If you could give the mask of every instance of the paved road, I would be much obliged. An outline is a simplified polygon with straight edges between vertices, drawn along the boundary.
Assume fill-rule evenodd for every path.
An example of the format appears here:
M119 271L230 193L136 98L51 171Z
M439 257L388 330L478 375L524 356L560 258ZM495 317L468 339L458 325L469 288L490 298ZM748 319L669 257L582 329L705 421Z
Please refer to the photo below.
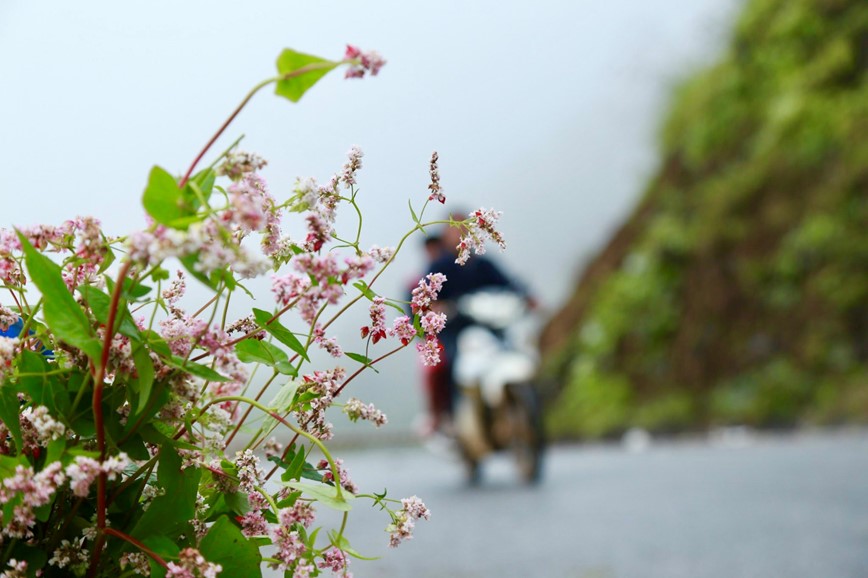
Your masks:
M445 577L706 578L773 577L838 578L868 577L868 431L759 438L735 445L697 441L654 445L640 453L626 452L621 446L559 447L550 451L545 480L539 487L525 488L517 482L508 459L490 462L483 485L472 489L462 484L460 465L420 449L375 450L344 455L345 463L358 485L377 492L387 484L391 497L419 494L434 512L431 521L418 524L416 538L389 552L386 533L379 533L389 520L381 514L359 504L352 513L347 533L357 551L386 557L374 562L353 562L355 577Z

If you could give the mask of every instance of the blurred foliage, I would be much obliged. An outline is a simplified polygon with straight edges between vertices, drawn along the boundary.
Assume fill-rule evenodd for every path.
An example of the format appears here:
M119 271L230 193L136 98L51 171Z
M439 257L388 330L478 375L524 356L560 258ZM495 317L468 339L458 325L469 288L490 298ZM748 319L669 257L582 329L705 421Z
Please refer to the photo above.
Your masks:
M553 436L613 436L634 425L667 432L729 424L776 426L868 420L868 85L868 3L861 0L751 0L745 7L724 60L680 86L662 131L663 164L631 218L587 269L573 297L543 335L546 372L563 386L548 416Z

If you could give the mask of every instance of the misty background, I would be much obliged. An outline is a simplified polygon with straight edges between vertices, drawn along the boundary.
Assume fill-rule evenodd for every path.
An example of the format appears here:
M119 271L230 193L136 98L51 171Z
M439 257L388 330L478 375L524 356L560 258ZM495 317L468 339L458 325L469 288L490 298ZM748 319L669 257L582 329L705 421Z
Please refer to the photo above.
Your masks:
M259 153L270 162L264 173L278 199L290 193L296 177L313 176L323 181L339 170L351 145L359 145L365 153L358 197L365 215L364 245L393 245L410 226L407 198L418 207L427 196L428 160L433 149L440 153L440 171L448 208L494 207L504 212L501 226L510 248L498 261L533 288L547 312L555 310L565 299L584 259L603 243L628 212L657 164L656 128L669 95L682 78L713 59L723 45L739 2L728 0L473 2L446 1L434 6L399 1L349 2L146 2L30 3L8 0L0 4L0 200L0 226L57 224L78 214L99 217L107 233L119 236L144 225L140 196L153 163L180 174L253 83L273 75L276 56L285 46L337 60L348 43L380 51L389 62L378 77L346 82L339 73L327 77L296 105L266 93L258 95L212 151L214 155L243 133L242 149ZM391 418L393 432L406 432L422 404L415 355L409 352L383 363L380 375L358 382L353 394L382 408ZM399 298L422 264L416 242L378 286L384 294ZM365 312L363 307L336 329L343 347L351 351ZM267 282L255 288L261 308L272 307ZM429 217L441 217L446 210L436 207Z

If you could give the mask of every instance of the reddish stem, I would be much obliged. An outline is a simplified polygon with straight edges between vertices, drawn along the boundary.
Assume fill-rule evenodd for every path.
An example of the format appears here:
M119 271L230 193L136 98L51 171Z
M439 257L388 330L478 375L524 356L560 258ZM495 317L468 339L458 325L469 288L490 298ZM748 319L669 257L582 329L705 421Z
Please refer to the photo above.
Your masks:
M106 527L103 532L106 534L112 535L126 541L140 549L143 552L150 557L156 562L165 568L168 568L168 564L164 559L138 540L111 527Z
M114 327L117 316L124 281L133 263L128 261L122 265L112 294L100 362L96 369L94 376L94 389L92 403L97 440L97 447L100 454L100 463L106 460L106 446L104 420L102 401L105 375L109 359L111 344L114 334ZM106 474L102 471L97 478L97 528L101 530L106 529ZM94 550L89 575L95 575L101 551L101 540L97 540Z

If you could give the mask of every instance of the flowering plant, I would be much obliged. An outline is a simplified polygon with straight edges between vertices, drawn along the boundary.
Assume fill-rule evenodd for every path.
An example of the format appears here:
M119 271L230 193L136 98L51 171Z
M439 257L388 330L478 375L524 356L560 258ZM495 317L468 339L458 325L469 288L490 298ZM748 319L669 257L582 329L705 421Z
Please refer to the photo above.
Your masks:
M401 500L359 490L326 445L333 432L325 414L358 374L415 342L426 364L438 363L438 336L446 316L431 309L445 278L435 273L418 282L407 316L401 302L377 294L374 284L412 234L438 222L463 227L462 261L470 247L481 253L486 237L503 244L492 225L498 214L480 209L464 222L422 220L429 201L444 202L435 153L430 163L431 185L417 215L410 203L412 227L394 248L360 247L361 223L356 184L363 153L354 146L343 169L324 185L302 178L287 199L276 199L259 173L266 161L237 149L237 141L202 170L199 163L255 93L274 83L277 94L295 102L327 72L344 65L347 79L377 74L384 61L377 54L350 47L338 62L285 49L277 61L278 75L255 86L178 179L158 166L151 170L142 200L148 216L147 228L122 237L108 237L94 218L78 218L59 225L0 230L0 284L9 301L0 307L0 508L0 576L259 576L264 565L296 577L321 575L325 570L347 577L350 557L360 557L343 535L348 513L362 499L386 512L390 546L410 537L415 521L429 518L429 511L416 496ZM346 352L328 332L334 320L358 302L370 302L370 323L360 330L365 354ZM237 320L229 319L229 300L252 298L243 282L270 273L274 305ZM341 405L348 418L384 425L387 417L372 405L350 397ZM343 204L358 213L358 228L348 237L335 231L335 214ZM192 312L182 306L188 280L205 286L211 298ZM342 526L322 533L315 520L320 506L343 512ZM351 367L313 368L310 353L318 347ZM295 239L282 233L293 217L302 235ZM268 404L261 399L271 384L281 386ZM380 341L394 345L377 354ZM398 309L389 323L387 307ZM253 381L258 370L268 379Z

